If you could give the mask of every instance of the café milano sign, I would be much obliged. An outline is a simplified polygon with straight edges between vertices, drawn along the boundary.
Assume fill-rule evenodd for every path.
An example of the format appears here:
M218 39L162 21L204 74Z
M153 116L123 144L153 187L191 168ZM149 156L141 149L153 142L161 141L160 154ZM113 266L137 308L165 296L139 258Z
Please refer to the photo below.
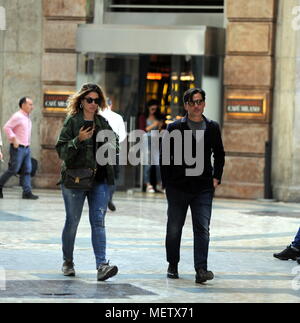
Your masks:
M239 98L235 97L233 98L227 98L226 102L225 111L227 118L232 119L264 119L266 114L266 102L265 98Z

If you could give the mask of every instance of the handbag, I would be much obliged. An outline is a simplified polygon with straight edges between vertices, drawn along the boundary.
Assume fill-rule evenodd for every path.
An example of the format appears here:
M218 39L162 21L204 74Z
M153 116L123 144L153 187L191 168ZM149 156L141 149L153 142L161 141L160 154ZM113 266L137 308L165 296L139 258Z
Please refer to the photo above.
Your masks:
M70 169L66 169L65 176L63 183L66 188L68 189L72 189L91 190L92 188L96 172L96 170L89 168L84 168L72 169L68 168Z

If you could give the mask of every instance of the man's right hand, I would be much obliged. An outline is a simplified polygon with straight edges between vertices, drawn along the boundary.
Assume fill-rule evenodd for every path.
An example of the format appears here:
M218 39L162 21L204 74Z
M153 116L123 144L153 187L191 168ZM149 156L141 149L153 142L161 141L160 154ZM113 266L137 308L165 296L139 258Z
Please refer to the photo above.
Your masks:
M13 140L13 147L16 149L18 149L20 144L19 143L17 139L16 140L16 136Z

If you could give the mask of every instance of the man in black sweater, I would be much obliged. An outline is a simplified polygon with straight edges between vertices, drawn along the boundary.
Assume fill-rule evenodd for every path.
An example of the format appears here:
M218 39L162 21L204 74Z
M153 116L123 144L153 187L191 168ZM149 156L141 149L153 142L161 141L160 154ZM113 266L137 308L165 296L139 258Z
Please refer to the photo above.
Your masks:
M209 229L214 191L221 181L225 159L225 155L219 126L217 122L209 120L203 115L205 104L205 92L197 87L185 92L183 99L184 105L187 115L182 119L169 124L163 137L160 160L162 180L165 188L168 204L168 216L166 242L167 261L169 261L168 278L178 279L178 265L180 258L180 247L182 231L185 221L188 207L191 208L194 237L194 265L196 272L196 283L201 283L214 278L213 272L207 270L207 263L209 243ZM193 166L187 159L187 152L192 154L195 162ZM182 158L182 162L178 164L178 151ZM178 140L178 133L181 133L182 140ZM171 148L164 147L167 141ZM170 162L166 162L166 151ZM212 166L211 161L212 153L214 161ZM175 138L172 142L169 138Z

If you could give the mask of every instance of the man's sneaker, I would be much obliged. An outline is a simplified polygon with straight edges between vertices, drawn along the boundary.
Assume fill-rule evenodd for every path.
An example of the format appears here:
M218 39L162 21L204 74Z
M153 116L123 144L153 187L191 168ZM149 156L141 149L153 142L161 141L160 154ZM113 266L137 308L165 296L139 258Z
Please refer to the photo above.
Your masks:
M3 192L1 187L0 190L0 199L3 199Z
M74 263L71 261L65 261L63 264L62 271L65 277L66 276L75 276L75 274Z
M167 273L167 277L171 279L177 279L179 278L178 271L178 264L169 264L168 270Z
M291 245L289 245L288 247L281 252L279 253L274 253L273 256L281 260L290 260L288 259L296 260L297 257L300 257L300 250L296 248Z
M116 266L110 266L108 261L108 263L101 264L98 268L97 279L99 281L104 281L114 276L118 273L118 267Z
M215 277L214 276L213 272L202 269L197 269L196 272L196 283L203 283L207 281L207 280L211 280Z
M33 194L32 193L32 192L27 193L23 192L22 198L25 199L35 200L39 199L39 196L37 196Z

